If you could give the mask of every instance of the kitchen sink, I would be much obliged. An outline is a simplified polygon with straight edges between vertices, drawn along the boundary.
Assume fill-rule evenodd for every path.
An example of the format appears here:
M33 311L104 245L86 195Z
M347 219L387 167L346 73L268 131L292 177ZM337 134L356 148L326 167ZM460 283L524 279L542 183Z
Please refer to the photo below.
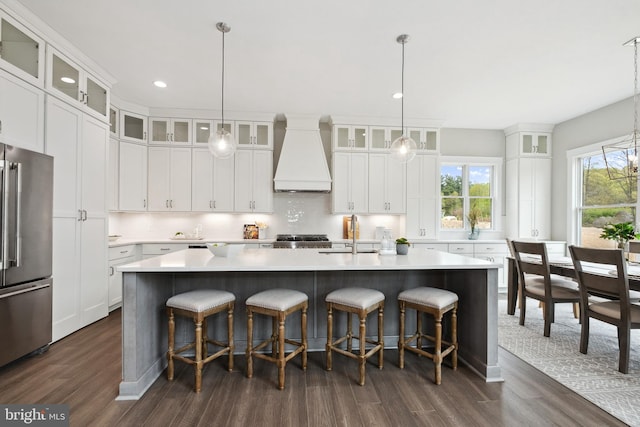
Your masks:
M318 253L327 254L343 254L352 253L352 249L350 248L333 248L331 249L327 249L319 250ZM378 249L359 249L358 248L357 253L378 253Z

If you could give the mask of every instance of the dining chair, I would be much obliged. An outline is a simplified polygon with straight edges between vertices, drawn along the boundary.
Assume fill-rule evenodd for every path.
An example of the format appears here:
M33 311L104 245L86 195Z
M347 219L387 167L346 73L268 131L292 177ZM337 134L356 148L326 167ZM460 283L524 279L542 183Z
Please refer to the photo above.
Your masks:
M616 326L618 330L619 356L619 366L618 370L622 373L628 373L630 349L630 329L640 329L640 306L631 303L626 263L623 251L619 249L598 249L581 247L570 245L569 250L573 261L581 297L580 311L581 323L580 352L586 355L589 341L589 319L593 318Z
M580 303L580 294L576 282L558 275L551 274L545 242L533 242L512 240L510 248L515 259L519 279L520 325L525 325L526 307L526 301L527 297L543 302L544 332L545 337L550 337L551 324L555 321L555 303Z

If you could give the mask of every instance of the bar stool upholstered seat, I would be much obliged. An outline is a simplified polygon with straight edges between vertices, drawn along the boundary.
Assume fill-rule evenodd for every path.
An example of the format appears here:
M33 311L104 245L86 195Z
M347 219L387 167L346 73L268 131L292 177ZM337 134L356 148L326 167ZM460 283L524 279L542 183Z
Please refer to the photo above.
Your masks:
M444 357L450 354L453 369L457 369L457 352L458 348L457 337L457 316L458 298L457 294L446 290L428 287L421 287L402 291L398 296L400 316L400 326L398 347L399 351L399 368L404 369L404 353L405 349L432 359L435 366L435 384L441 384L441 364ZM405 312L407 308L417 310L417 325L416 332L411 337L405 338ZM430 336L423 333L421 312L432 315L435 320L435 336ZM447 312L451 312L451 341L442 341L442 318ZM433 354L422 349L422 338L426 338L434 343L435 348ZM412 341L416 341L416 347L411 346ZM442 344L447 346L443 349Z
M247 377L251 378L253 374L253 356L276 364L278 368L278 388L282 390L285 384L285 369L286 363L298 354L302 354L302 369L306 371L307 363L307 320L308 296L303 292L287 289L271 289L254 294L246 300L247 318L247 347L246 351L247 363ZM253 313L266 315L272 317L272 334L270 338L263 341L254 347L253 342ZM301 340L297 341L285 338L285 320L288 315L301 309ZM295 350L285 357L285 343L295 346ZM271 355L258 352L271 343Z
M195 383L194 388L195 392L201 392L202 369L205 364L225 354L229 354L228 370L233 371L233 314L235 299L235 295L229 292L219 290L201 289L178 294L168 299L166 303L166 308L168 316L168 345L167 358L168 362L167 375L169 381L173 380L174 374L174 358L195 366ZM191 318L195 325L195 341L175 350L175 315ZM215 340L209 338L207 330L207 317L223 311L227 311L227 318L228 334L226 343ZM213 354L208 355L208 343L222 348ZM179 354L195 347L195 354L193 358L183 356Z
M329 293L325 299L328 316L327 320L326 369L332 371L332 351L357 360L359 364L359 385L365 385L365 366L367 359L377 352L379 369L383 369L383 354L384 342L383 317L385 296L382 292L372 289L351 287L336 290ZM347 313L347 334L333 341L333 310L343 311ZM378 336L377 341L366 339L366 323L367 315L378 309ZM352 314L356 314L359 319L359 334L355 337L352 332ZM352 352L352 338L359 339L359 350L357 354ZM347 341L347 350L338 347L343 341ZM366 349L366 342L374 345L367 353Z

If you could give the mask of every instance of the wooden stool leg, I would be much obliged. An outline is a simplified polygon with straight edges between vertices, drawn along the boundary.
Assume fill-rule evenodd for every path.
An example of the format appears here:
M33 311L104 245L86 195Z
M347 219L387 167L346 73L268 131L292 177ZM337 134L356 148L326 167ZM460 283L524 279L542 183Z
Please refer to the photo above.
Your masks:
M452 352L452 367L455 371L457 368L458 355L457 326L457 302L452 311L451 323L452 331L451 330L452 336L452 344L454 348Z
M285 337L285 320L286 316L282 312L278 314L278 359L277 363L278 369L278 387L280 390L284 389L285 377L285 347L284 343Z
M247 377L251 379L253 372L252 353L253 331L253 313L249 308L247 311L247 344L246 353L247 373Z
M229 354L228 369L231 373L234 367L234 336L233 319L234 303L230 303L228 307L227 315L228 331L228 340Z
M441 384L441 364L442 360L441 351L442 329L442 314L435 315L435 345L434 356L433 360L435 365L435 382L437 385Z
M333 321L333 307L331 303L327 303L327 333L326 356L326 370L331 371L332 369L332 353L331 349L332 343Z
M384 312L384 305L381 304L378 310L378 343L380 346L378 353L378 365L379 369L383 369L383 363L384 357L383 359L384 345L384 324L383 320Z
M359 313L359 359L358 357L359 364L359 385L363 386L365 382L365 368L366 360L365 356L366 350L366 313Z
M196 347L195 352L195 392L201 392L202 368L203 365L202 360L202 320L194 317L195 329L195 343Z
M353 337L352 328L352 315L349 311L347 314L347 351L351 352L352 350L352 335Z
M276 359L278 352L277 343L278 345L278 337L277 333L278 329L278 321L276 317L272 317L272 333L271 337L272 343L272 357Z
M399 368L402 369L404 368L404 356L405 334L405 305L404 301L399 301L399 309L400 313L399 322L399 338L398 342L399 360Z
M208 345L207 341L208 337L207 320L205 317L202 322L202 359L206 359L208 355Z
M307 346L308 348L307 341L307 308L306 306L302 308L301 319L301 339L303 347L302 356L302 369L305 370L307 369Z
M416 310L416 331L418 335L417 334L416 348L418 349L422 349L422 341L423 327L422 322L423 318L423 314L420 310ZM420 353L417 357L421 357Z
M168 344L167 359L168 363L167 370L167 379L171 382L174 378L174 363L173 359L174 351L175 326L175 322L173 310L169 307L168 312L169 321L168 319Z

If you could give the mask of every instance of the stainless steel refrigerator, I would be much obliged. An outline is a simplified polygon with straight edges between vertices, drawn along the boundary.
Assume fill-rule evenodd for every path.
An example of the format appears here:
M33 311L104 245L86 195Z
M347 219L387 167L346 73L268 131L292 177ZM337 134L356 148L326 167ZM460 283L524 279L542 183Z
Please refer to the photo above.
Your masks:
M48 348L52 335L52 220L53 198L53 158L47 155L6 145L0 143L0 366L32 352Z

